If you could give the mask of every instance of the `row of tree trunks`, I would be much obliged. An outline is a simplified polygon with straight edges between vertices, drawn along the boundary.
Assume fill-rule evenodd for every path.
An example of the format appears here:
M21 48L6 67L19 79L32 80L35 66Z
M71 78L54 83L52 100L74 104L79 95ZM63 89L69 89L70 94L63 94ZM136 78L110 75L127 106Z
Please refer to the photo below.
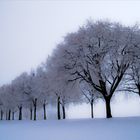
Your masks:
M112 117L111 112L110 102L110 98L106 99L105 98L106 110L106 116L107 118L111 118ZM60 97L58 97L57 104L57 116L59 121L61 118L60 105L61 105L60 101ZM46 104L44 102L43 106L44 118L45 121L47 119L46 114ZM62 116L63 114L62 118L64 119L66 118L65 107L66 106L62 105ZM11 118L11 111L10 109L7 113L6 111L6 120L10 120ZM20 106L19 109L19 120L22 120L22 106ZM91 109L91 118L94 118L93 107L93 102L90 103ZM34 116L34 120L36 120L36 107L37 103L36 105L37 100L36 100L34 108ZM30 120L32 120L33 118L33 111L31 107L30 112ZM3 120L3 117L4 113L1 109L1 116L0 114L1 118L0 119ZM14 110L12 113L12 120L14 120Z
M9 120L11 120L11 113L12 113L12 118L13 121L14 119L14 111L12 112L11 111L9 108L8 112L7 110L5 116L6 118L4 119ZM0 120L3 120L4 113L2 109L0 112L1 113L0 118Z
M34 120L38 119L36 118L37 114L37 99L36 97L33 101L34 109L34 118L33 118L32 113L33 111L31 107L30 111L30 120L34 119ZM46 114L46 103L43 103L43 108L44 116L44 120L46 120L47 119Z
M12 120L14 120L14 116L15 112L13 111L12 113L11 110L8 111L8 113L7 111L5 116L7 117L4 119L9 120L11 120L11 112L12 114ZM22 120L22 106L18 107L19 111L19 115L18 119L21 120ZM44 112L43 110L44 114L44 120L46 120L47 119L46 114L46 104L43 104L43 108ZM4 113L2 109L0 112L0 120L3 120ZM32 116L33 112L32 107L30 110L30 120L32 120L33 118L33 114ZM36 108L33 110L35 111L34 115L34 120L36 120Z
M111 100L105 100L106 108L106 118L112 118L111 112L110 101ZM93 107L93 102L90 103L91 109L91 118L94 118Z
M46 120L47 119L46 114L46 104L44 102L43 106L44 120ZM37 100L34 105L34 116L34 120L36 120L36 112L37 104ZM31 107L30 109L30 120L32 120L33 118L33 111Z

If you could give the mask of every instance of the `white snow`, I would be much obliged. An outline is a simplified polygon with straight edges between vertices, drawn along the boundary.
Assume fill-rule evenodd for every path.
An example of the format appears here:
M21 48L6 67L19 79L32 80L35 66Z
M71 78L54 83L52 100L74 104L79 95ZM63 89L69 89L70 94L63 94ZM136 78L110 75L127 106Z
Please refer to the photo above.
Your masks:
M0 121L0 140L140 140L140 117L133 117L129 118L122 118L102 119L90 119L62 120L58 121L58 120L35 121Z

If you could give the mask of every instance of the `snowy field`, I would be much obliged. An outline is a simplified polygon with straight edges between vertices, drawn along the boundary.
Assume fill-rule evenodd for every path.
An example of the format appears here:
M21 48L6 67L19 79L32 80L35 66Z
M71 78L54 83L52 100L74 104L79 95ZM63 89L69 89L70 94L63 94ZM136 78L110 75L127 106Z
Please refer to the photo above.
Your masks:
M138 117L133 117L131 118L123 118L103 119L96 119L90 120L92 119L63 120L59 121L55 120L41 121L0 121L0 140L140 140L140 118Z

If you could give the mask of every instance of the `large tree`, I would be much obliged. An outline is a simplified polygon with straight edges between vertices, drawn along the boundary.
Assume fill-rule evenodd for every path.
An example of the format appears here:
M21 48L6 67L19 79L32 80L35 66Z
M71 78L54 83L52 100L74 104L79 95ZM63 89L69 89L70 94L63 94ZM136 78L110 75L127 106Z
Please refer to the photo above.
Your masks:
M59 71L63 71L62 75L63 74L69 75L69 82L73 82L78 80L79 82L83 81L87 83L95 89L101 95L105 102L106 106L106 117L108 118L112 117L110 103L112 97L119 86L130 64L131 60L131 55L129 50L134 47L131 41L131 36L133 32L130 27L124 27L120 25L115 23L105 22L88 22L86 26L81 27L77 32L69 34L66 36L63 43L59 44L57 48L54 53L55 59L60 62L56 69Z

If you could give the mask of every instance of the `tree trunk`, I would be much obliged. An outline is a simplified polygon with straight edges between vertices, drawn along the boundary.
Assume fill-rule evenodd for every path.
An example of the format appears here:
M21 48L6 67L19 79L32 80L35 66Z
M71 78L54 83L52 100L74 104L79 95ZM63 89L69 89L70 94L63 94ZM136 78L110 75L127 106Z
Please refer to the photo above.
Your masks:
M14 120L14 110L12 113L12 120Z
M111 98L107 98L105 99L106 107L106 118L112 118L111 109L110 102Z
M136 84L138 91L139 97L140 95L140 84Z
M94 118L93 109L93 102L90 103L91 107L91 118Z
M8 119L9 121L11 118L11 110L9 108Z
M32 111L33 111L31 107L30 109L30 120L32 120Z
M60 108L60 97L58 97L57 100L57 115L59 121L61 119Z
M64 120L66 117L65 109L65 105L62 105L63 117Z
M22 106L20 106L19 109L19 120L22 120Z
M46 120L46 104L44 102L43 106L44 116L44 120Z
M5 115L7 121L8 119L8 112L6 110L6 117Z
M1 120L3 120L3 110L1 110Z
M34 103L34 120L36 120L36 115L37 103L37 98L35 98Z

